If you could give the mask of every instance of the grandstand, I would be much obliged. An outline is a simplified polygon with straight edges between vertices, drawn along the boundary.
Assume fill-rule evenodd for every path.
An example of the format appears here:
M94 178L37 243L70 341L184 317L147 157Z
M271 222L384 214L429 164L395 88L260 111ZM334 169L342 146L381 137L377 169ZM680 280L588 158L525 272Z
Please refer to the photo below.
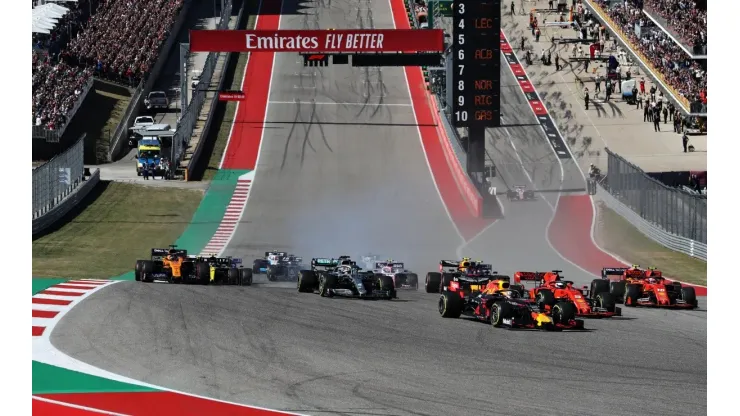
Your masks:
M184 0L78 0L72 1L56 0L52 2L38 0L33 3L33 83L32 130L34 141L34 157L47 159L66 148L82 133L88 133L87 158L90 149L95 149L94 143L102 139L107 141L121 119L134 89L147 79L176 21ZM79 131L83 129L96 130L87 123L72 123L77 113L95 111L94 118L99 131ZM99 100L91 105L84 106L85 101L94 100L93 95ZM83 124L75 128L70 128L75 124Z
M706 115L707 109L707 68L706 59L698 60L690 53L682 42L689 42L692 47L706 48L706 1L702 13L698 2L691 0L629 0L616 2L611 0L584 0L607 25L613 27L638 57L655 72L659 79L690 113ZM683 18L666 20L663 16L669 16L669 11L683 7L687 12L677 13ZM656 24L662 18L665 25Z

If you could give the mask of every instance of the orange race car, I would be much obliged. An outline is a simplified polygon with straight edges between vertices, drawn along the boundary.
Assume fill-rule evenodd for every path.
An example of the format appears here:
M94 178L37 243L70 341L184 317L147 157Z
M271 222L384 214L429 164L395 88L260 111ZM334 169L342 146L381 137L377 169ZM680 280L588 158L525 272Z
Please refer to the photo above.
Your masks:
M655 268L642 269L638 264L627 268L602 268L602 285L609 287L609 291L618 302L622 302L627 306L639 306L694 309L698 306L694 287L684 287L678 282L667 282L661 272Z
M617 307L614 297L609 293L608 286L592 284L590 291L585 285L582 289L575 287L573 282L563 280L559 270L554 270L550 272L529 272L521 271L515 272L514 277L515 282L530 281L536 282L534 287L528 291L529 297L535 300L544 310L549 311L558 303L563 302L573 304L577 317L602 318L616 316L621 316L621 308ZM601 283L600 279L596 280Z

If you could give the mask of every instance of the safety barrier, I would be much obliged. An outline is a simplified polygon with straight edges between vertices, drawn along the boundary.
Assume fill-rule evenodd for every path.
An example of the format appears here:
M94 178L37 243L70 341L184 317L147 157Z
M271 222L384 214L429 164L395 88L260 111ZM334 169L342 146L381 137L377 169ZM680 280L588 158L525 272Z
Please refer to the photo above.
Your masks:
M644 219L629 207L616 198L607 190L599 184L597 187L596 199L604 202L606 206L614 211L640 231L640 232L654 241L668 248L702 260L707 261L707 244L703 243L671 233L654 224Z
M173 160L174 169L177 170L192 137L194 129L199 118L200 112L206 100L206 95L210 86L219 53L215 52L210 52L207 57L196 88L192 92L192 96L188 105L178 123L176 131L172 141L174 159ZM218 24L216 30L226 30L231 16L232 4L232 0L225 0L223 6Z
M84 170L84 152L85 134L83 134L73 146L32 171L32 230L34 235L43 230L68 213L70 209L86 196L99 180L99 170L96 169L90 177L86 179Z
M209 108L205 124L203 128L201 140L196 145L187 168L186 178L190 178L193 170L196 166L205 142L205 138L209 130L213 118L213 114L218 103L218 97L214 95ZM218 83L218 90L222 90L226 72L231 60L233 56L238 56L238 53L226 53L226 55ZM239 25L242 20L247 1L244 1L239 11L236 22L236 27L239 27ZM227 26L230 15L232 5L230 0L228 2L228 8L229 12L225 17L222 13L222 19L225 19ZM213 61L216 62L217 58Z
M71 209L77 205L93 190L100 180L100 173L99 169L95 169L89 178L84 179L75 189L43 215L32 219L32 235L36 235L44 230L66 215Z

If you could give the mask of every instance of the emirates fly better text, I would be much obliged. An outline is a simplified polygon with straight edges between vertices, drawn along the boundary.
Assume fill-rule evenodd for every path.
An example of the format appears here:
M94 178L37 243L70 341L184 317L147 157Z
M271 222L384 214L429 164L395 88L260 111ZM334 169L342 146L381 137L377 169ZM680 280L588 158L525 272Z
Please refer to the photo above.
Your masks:
M324 45L320 45L319 37L313 36L281 36L276 33L272 36L260 36L253 34L246 34L246 47L250 50L273 49L286 49L317 50L315 51L325 50L348 49L379 50L383 50L383 41L384 35L375 33L365 34L344 34L338 33L334 34L330 33L324 37Z

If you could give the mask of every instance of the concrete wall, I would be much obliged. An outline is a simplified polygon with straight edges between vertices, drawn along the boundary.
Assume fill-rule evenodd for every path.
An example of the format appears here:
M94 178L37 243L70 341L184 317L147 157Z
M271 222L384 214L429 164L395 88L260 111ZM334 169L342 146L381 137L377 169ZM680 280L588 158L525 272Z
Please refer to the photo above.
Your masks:
M99 169L95 169L91 176L74 191L69 196L43 215L37 218L32 220L32 234L36 235L43 231L67 214L75 206L86 197L95 186L99 183L100 177L100 173Z

